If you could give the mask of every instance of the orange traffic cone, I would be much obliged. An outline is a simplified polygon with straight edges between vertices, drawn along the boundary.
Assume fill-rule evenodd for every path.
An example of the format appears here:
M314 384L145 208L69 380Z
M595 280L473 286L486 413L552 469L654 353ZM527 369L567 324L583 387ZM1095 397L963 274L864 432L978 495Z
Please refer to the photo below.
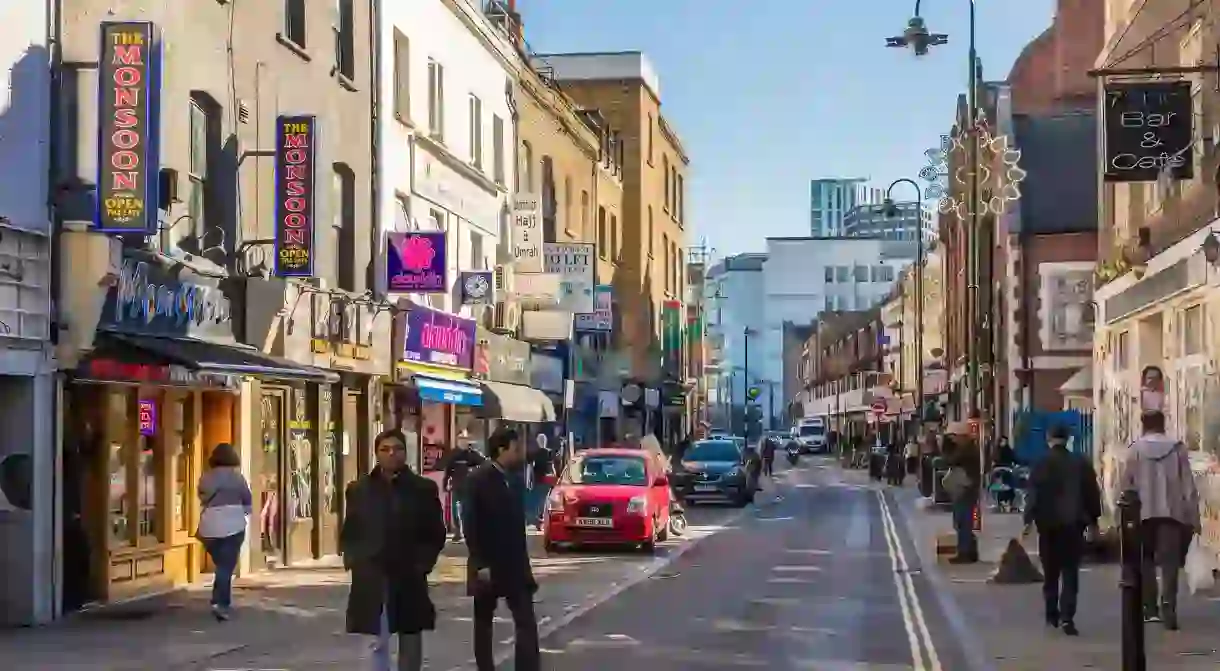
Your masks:
M1044 576L1035 565L1019 539L1013 537L1008 544L995 571L990 578L989 582L1000 584L1025 584L1041 582Z

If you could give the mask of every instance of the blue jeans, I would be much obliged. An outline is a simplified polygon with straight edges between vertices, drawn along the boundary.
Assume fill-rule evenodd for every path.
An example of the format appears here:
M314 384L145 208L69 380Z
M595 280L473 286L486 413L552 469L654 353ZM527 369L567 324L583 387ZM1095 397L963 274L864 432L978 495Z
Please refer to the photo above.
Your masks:
M527 523L534 523L538 521L542 518L551 487L543 483L537 482L532 489L527 492Z
M976 501L974 497L964 496L952 502L952 517L957 539L957 553L962 556L972 556L977 554L977 542L973 528L974 508Z
M211 605L226 608L231 607L232 587L232 582L246 533L241 532L237 534L221 538L205 538L201 540L215 567L211 601Z
M397 671L420 671L423 665L422 632L412 634L398 634L398 648ZM390 651L392 635L389 629L389 624L386 608L383 606L380 618L379 633L373 645L372 666L372 671L394 671Z

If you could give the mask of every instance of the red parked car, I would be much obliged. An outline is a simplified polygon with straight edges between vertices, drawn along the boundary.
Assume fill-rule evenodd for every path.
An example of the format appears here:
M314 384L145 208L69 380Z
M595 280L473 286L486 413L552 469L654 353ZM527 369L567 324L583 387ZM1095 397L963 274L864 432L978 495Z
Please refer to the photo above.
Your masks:
M578 451L560 477L549 497L543 533L546 549L553 552L558 546L609 545L637 545L647 552L653 551L657 542L666 540L668 534L670 493L668 477L643 450L629 448L597 448Z

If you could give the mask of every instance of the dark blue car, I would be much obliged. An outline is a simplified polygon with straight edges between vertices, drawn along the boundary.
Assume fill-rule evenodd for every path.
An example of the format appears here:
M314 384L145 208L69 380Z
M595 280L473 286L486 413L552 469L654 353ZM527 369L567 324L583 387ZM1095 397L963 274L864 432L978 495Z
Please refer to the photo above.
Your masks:
M757 486L757 474L747 469L745 452L738 442L730 438L696 441L684 454L678 473L682 476L681 493L684 499L692 503L703 501L727 501L743 507L753 501Z

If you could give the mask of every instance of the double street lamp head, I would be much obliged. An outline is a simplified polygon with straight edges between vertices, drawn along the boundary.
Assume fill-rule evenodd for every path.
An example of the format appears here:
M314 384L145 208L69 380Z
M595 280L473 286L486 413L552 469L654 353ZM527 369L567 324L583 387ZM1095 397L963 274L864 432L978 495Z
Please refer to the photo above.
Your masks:
M902 35L886 38L886 46L890 48L911 48L916 56L924 56L928 54L931 47L948 44L948 34L929 33L925 20L917 13L909 21Z

